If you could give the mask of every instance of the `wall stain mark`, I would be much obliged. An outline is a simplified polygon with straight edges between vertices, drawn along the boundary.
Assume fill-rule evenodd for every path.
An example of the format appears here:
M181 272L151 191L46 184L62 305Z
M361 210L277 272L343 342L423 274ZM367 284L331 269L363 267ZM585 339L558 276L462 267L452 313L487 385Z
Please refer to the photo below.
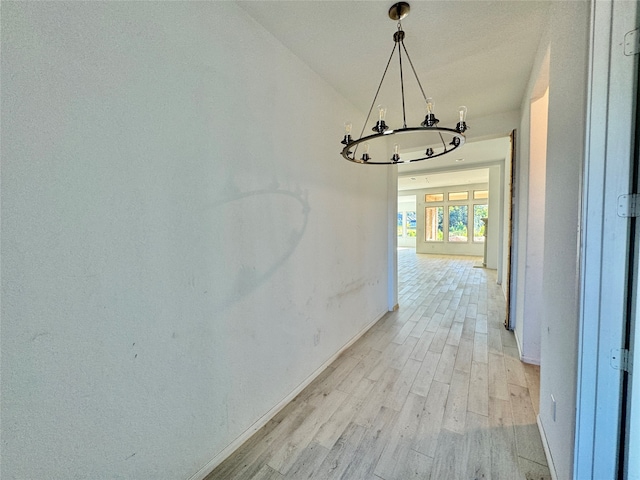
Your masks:
M258 198L262 196L280 196L291 199L298 203L301 208L301 225L291 231L290 235L282 242L283 252L276 256L266 268L260 271L256 271L255 267L242 266L242 273L230 282L230 291L220 293L219 303L215 306L223 311L249 294L265 283L273 274L283 266L288 259L292 256L304 235L308 226L309 214L311 210L308 200L306 191L295 191L280 189L277 182L271 184L276 188L268 188L242 192L235 186L228 185L225 190L226 198L221 201L210 204L205 210L217 212L233 202L245 199Z
M35 333L37 334L32 335L31 340L32 342L39 338L39 337L51 335L51 333L47 331L42 331L44 332Z

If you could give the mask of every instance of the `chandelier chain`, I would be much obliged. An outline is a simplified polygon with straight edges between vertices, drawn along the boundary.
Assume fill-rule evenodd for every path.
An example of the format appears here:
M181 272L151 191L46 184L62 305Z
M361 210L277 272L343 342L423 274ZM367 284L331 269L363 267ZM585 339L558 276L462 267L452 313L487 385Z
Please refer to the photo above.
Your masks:
M377 98L388 69L397 45L394 41L394 46L390 55L383 74L375 95L364 123L360 135L361 138L365 130L370 117L370 115L376 102Z

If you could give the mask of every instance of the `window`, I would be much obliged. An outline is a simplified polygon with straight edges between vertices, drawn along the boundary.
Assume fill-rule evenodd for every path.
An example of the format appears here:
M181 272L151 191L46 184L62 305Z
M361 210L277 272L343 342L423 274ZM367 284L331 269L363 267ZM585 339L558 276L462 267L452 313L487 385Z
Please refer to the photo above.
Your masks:
M473 242L485 242L485 223L481 220L488 217L488 207L485 203L484 205L474 205L474 225Z
M397 214L397 237L416 237L416 228L417 224L415 211L399 211Z
M449 201L462 200L468 200L469 195L467 191L463 191L465 192L450 192L448 195L448 199Z
M416 237L416 211L407 211L406 214L406 220L405 224L406 230L406 236L411 237Z
M424 241L429 242L440 242L462 244L482 243L486 242L485 231L486 227L481 218L488 218L488 200L489 190L483 185L478 185L478 189L463 186L453 187L450 192L445 188L441 189L442 193L430 193L434 191L439 192L435 188L424 195L425 202ZM406 216L403 221L408 225ZM404 230L406 236L409 227ZM465 188L469 190L461 190Z
M437 241L442 242L444 238L443 229L443 215L444 207L440 206L436 207L425 207L425 241Z
M467 242L468 240L467 230L468 214L468 205L450 205L448 210L449 216L449 223L448 242Z
M442 202L444 199L444 194L442 193L439 193L435 194L426 194L425 197L425 202L429 203L430 202Z
M473 198L474 200L481 199L487 199L488 197L488 190L474 190L473 194Z

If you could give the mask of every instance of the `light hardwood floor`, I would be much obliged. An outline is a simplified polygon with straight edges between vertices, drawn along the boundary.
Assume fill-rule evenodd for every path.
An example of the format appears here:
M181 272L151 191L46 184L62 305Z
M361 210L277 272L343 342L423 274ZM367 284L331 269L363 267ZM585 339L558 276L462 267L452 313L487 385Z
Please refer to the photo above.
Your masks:
M539 368L519 362L514 335L503 328L505 303L500 286L496 285L496 272L473 266L482 263L480 258L416 255L413 250L400 250L398 254L399 268L399 310L388 314L345 352L293 401L208 476L206 480L257 479L266 480L301 479L392 480L421 479L448 480L480 480L551 479L536 423L539 392Z

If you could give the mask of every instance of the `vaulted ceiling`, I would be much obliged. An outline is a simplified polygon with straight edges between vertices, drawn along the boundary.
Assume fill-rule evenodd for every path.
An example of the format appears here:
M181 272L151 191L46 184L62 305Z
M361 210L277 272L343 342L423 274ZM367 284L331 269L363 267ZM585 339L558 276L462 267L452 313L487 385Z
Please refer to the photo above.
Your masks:
M483 118L519 112L546 21L550 2L523 0L486 1L481 0L463 1L455 0L435 1L413 0L409 15L401 23L406 34L405 44L426 94L434 98L441 125L455 126L458 105L468 106L469 143L460 149L456 159L465 158L464 166L451 164L451 168L467 168L471 164L492 161L506 153L505 143L494 143L484 148L468 148L474 144L492 137L507 135L507 131L492 131ZM396 24L387 13L394 1L239 1L238 5L363 113L362 119L354 119L354 129L359 132L394 44L393 40ZM387 122L392 128L401 126L400 89L398 69L395 58L380 92L378 103L388 106ZM424 117L424 102L414 79L405 65L405 87L407 103L407 124L418 125ZM447 165L426 161L399 167L400 175L405 174L404 167L412 171L447 169ZM482 138L474 138L474 124L479 133Z

